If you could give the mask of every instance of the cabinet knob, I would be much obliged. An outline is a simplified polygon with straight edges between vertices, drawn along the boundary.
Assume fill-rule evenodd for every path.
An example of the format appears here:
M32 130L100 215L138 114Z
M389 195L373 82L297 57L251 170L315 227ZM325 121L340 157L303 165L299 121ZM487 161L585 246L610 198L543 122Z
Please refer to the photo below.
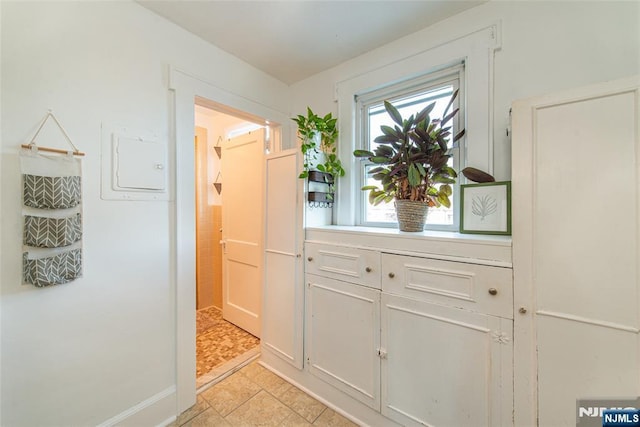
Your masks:
M527 309L524 307L520 307L519 310L518 310L520 314L525 314L527 313Z
M488 292L489 294L494 296L497 295L498 292L496 288L489 288Z
M372 268L370 267L366 267L365 270L368 274L369 273L372 271Z
M313 261L313 257L310 256L306 259L310 262Z
M392 272L390 272L389 274L388 272L388 277L390 278L394 278L395 276L396 275Z

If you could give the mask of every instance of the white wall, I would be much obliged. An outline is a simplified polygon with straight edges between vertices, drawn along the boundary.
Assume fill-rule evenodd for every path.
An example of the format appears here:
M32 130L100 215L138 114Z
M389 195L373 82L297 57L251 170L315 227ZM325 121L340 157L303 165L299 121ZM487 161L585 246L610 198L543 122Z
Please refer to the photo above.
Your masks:
M101 123L113 123L157 133L171 145L173 108L167 80L169 64L203 77L217 86L278 111L288 112L288 87L131 2L2 2L1 25L2 54L1 75L2 164L1 285L1 389L2 397L0 426L98 425L159 394L172 398L176 380L175 289L172 255L173 202L137 202L105 201L100 198L100 161ZM17 153L19 144L27 142L48 109L52 109L78 147L87 154L83 161L84 255L84 277L69 284L40 289L21 283L21 255L20 176ZM63 141L44 138L39 144L65 147ZM145 422L158 423L174 412L155 413L156 418ZM193 147L193 138L183 147ZM175 402L168 405L175 412Z
M167 81L169 64L198 75L220 88L281 112L297 114L309 106L318 112L338 111L333 101L335 83L418 52L424 40L464 34L467 28L480 28L499 19L502 23L502 49L495 56L495 171L498 179L510 177L509 144L504 132L509 106L515 99L639 73L639 3L533 2L492 2L456 16L299 83L290 88L131 2L1 2L1 148L1 210L0 333L1 425L24 426L63 425L97 425L137 405L175 386L175 286L172 268L173 202L120 202L100 200L100 123L115 123L156 132L171 142L172 100ZM49 107L54 110L79 148L88 154L83 162L84 230L84 277L70 284L44 289L21 285L20 182L16 148L30 138ZM289 110L290 89L293 94L293 108ZM183 146L193 147L192 139Z
M502 22L502 49L495 53L494 84L494 174L498 180L509 179L511 175L510 162L510 144L505 131L508 124L508 111L513 100L640 73L640 2L626 2L493 1L464 12L437 24L369 52L322 73L293 85L292 112L298 114L305 111L307 105L318 112L338 112L334 101L335 87L337 83L423 51L436 40L451 40L496 22Z

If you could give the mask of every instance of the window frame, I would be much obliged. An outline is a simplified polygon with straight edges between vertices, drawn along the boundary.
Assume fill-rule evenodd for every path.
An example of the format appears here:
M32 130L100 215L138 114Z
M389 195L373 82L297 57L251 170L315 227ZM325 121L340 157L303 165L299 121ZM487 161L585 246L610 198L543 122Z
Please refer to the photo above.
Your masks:
M370 150L369 144L370 140L367 110L370 106L380 104L383 100L402 98L450 85L453 91L460 90L452 109L459 108L459 112L452 121L452 136L464 128L465 118L465 65L463 61L422 75L359 94L354 97L356 117L355 116L356 131L355 148ZM397 222L379 222L367 220L368 192L360 191L359 195L354 202L356 213L355 226L393 228L397 227ZM425 223L425 230L455 231L459 229L459 180L456 180L453 190L452 204L453 208L453 222L449 224L443 224ZM366 168L374 164L365 158L359 158L353 171L357 189L366 185L367 175ZM463 138L456 145L452 150L453 167L457 172L463 167L465 146Z
M493 82L494 54L501 46L501 22L493 22L452 35L444 36L442 32L427 30L420 35L420 39L415 48L406 50L399 54L388 50L371 52L363 57L369 65L364 68L357 67L350 70L350 76L336 83L335 92L337 102L339 131L338 152L346 171L346 176L338 181L333 219L333 224L344 226L355 226L358 214L357 201L362 191L356 178L358 168L357 161L353 154L358 139L356 121L355 96L443 69L443 64L465 63L465 131L463 164L477 168L493 174ZM460 177L460 184L465 183L464 177Z

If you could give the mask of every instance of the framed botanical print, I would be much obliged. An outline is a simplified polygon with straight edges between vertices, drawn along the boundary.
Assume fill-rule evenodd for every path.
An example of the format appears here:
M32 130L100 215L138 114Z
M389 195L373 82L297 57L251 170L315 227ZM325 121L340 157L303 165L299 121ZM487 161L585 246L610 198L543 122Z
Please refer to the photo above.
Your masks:
M461 193L460 232L478 234L511 235L511 181L504 181L502 182L495 182L476 184L461 185Z

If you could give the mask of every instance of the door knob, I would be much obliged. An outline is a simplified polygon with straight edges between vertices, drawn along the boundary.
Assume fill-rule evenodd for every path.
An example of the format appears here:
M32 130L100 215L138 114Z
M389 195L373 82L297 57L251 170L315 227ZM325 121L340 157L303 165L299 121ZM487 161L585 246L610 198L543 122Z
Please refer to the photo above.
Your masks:
M386 359L387 357L387 353L386 349L382 348L379 348L377 351L377 355L382 359Z
M395 276L396 275L392 272L390 272L389 274L388 272L388 277L390 278L394 278Z
M527 309L524 307L520 307L519 310L518 310L520 314L525 314L527 313Z
M372 268L370 267L366 267L365 270L367 273L371 272L372 270Z
M489 294L494 296L497 295L498 292L496 288L489 288L488 292Z
M313 257L310 256L306 259L310 262L313 261Z

